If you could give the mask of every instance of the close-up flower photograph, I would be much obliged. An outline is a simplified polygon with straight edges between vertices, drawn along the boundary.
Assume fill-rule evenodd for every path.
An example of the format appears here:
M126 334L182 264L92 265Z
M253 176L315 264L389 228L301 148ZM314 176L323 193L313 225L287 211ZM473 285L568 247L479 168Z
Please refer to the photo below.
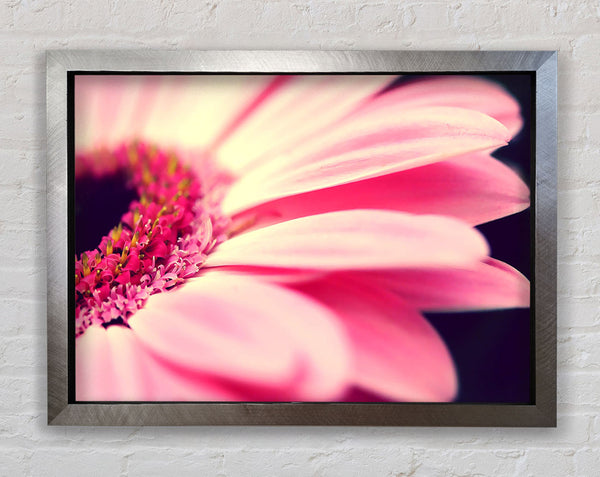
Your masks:
M530 403L532 398L531 271L532 77L527 74L299 74L285 75L105 73L85 72L73 76L74 157L70 166L74 181L72 271L73 311L69 326L74 328L75 398L77 402L397 402Z

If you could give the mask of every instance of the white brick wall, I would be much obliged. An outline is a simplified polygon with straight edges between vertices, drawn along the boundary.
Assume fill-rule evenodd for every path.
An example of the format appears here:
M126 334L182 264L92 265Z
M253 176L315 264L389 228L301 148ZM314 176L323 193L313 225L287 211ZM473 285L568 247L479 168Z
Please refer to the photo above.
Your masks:
M600 59L600 3L596 0L561 1L483 0L439 1L299 0L163 1L159 2L102 0L84 1L5 0L0 6L0 303L0 474L8 476L151 475L383 475L387 476L554 475L600 475L600 226L597 219L600 211ZM268 428L50 428L45 425L45 315L44 184L45 180L44 51L48 48L126 48L409 49L559 49L559 59L559 417L557 429Z

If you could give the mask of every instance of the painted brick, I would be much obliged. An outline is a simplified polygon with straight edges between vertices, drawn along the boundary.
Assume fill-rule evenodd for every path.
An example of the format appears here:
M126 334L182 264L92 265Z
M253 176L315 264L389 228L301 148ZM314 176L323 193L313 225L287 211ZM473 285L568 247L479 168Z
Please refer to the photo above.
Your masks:
M415 461L419 462L415 466L415 476L468 476L472 475L483 476L512 476L517 475L517 467L524 458L526 451L522 450L503 449L499 450L472 451L454 450L428 450L424 452L416 451Z
M62 477L66 475L84 475L92 477L100 477L120 475L123 465L123 458L120 453L106 452L99 450L92 450L84 451L77 449L66 452L57 459L55 449L36 449L31 459L31 463L32 475L43 475L47 477Z
M558 402L574 405L584 405L594 407L600 407L600 394L597 389L600 389L600 374L591 369L590 372L575 372L563 373L562 370L558 373L558 378L563 385L559 388L558 397Z
M216 451L211 452L207 452L203 450L187 449L183 450L179 449L166 449L160 448L150 448L133 452L126 459L127 470L130 477L156 475L160 470L165 468L165 462L177 462L177 475L182 477L209 476L227 475L222 472L224 465L224 453Z
M575 458L576 475L583 476L592 476L597 474L600 467L600 448L595 448L583 449L576 453Z
M585 333L577 334L573 329L561 330L558 337L558 358L559 366L568 369L572 369L583 370L593 372L600 369L600 348L597 344L600 338L597 333Z
M552 472L552 475L574 475L575 465L573 457L575 451L569 450L564 451L560 450L532 449L527 452L524 464L517 474L529 477L536 477L540 475L549 475L548 472Z

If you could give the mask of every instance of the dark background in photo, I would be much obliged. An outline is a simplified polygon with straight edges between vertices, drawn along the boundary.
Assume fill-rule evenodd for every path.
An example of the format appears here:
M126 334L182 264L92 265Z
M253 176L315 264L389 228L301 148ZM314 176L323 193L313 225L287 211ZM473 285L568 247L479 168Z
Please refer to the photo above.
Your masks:
M532 395L532 308L462 313L427 313L427 317L444 339L454 359L458 371L459 389L458 402L531 403ZM491 249L491 256L509 264L521 272L533 282L531 263L532 252L531 227L532 214L530 209L477 227L487 239ZM516 170L532 190L531 178L532 146L532 90L533 76L528 74L498 74L485 76L500 84L512 94L520 104L524 123L522 129L509 144L495 152L494 156Z

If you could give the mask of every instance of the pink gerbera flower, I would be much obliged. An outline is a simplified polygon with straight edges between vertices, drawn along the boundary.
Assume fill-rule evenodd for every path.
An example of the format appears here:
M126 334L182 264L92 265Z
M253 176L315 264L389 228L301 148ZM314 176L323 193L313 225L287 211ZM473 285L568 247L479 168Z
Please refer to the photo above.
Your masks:
M108 176L122 176L133 195L120 217L89 250L83 250L76 256L76 399L86 401L344 401L357 389L394 401L449 401L457 394L457 376L446 345L420 312L432 310L475 310L529 306L529 283L518 271L490 257L486 240L473 226L523 210L529 206L529 190L517 174L489 154L506 143L522 127L518 103L498 85L472 77L430 77L386 90L393 78L381 76L78 76L75 82L76 186Z

